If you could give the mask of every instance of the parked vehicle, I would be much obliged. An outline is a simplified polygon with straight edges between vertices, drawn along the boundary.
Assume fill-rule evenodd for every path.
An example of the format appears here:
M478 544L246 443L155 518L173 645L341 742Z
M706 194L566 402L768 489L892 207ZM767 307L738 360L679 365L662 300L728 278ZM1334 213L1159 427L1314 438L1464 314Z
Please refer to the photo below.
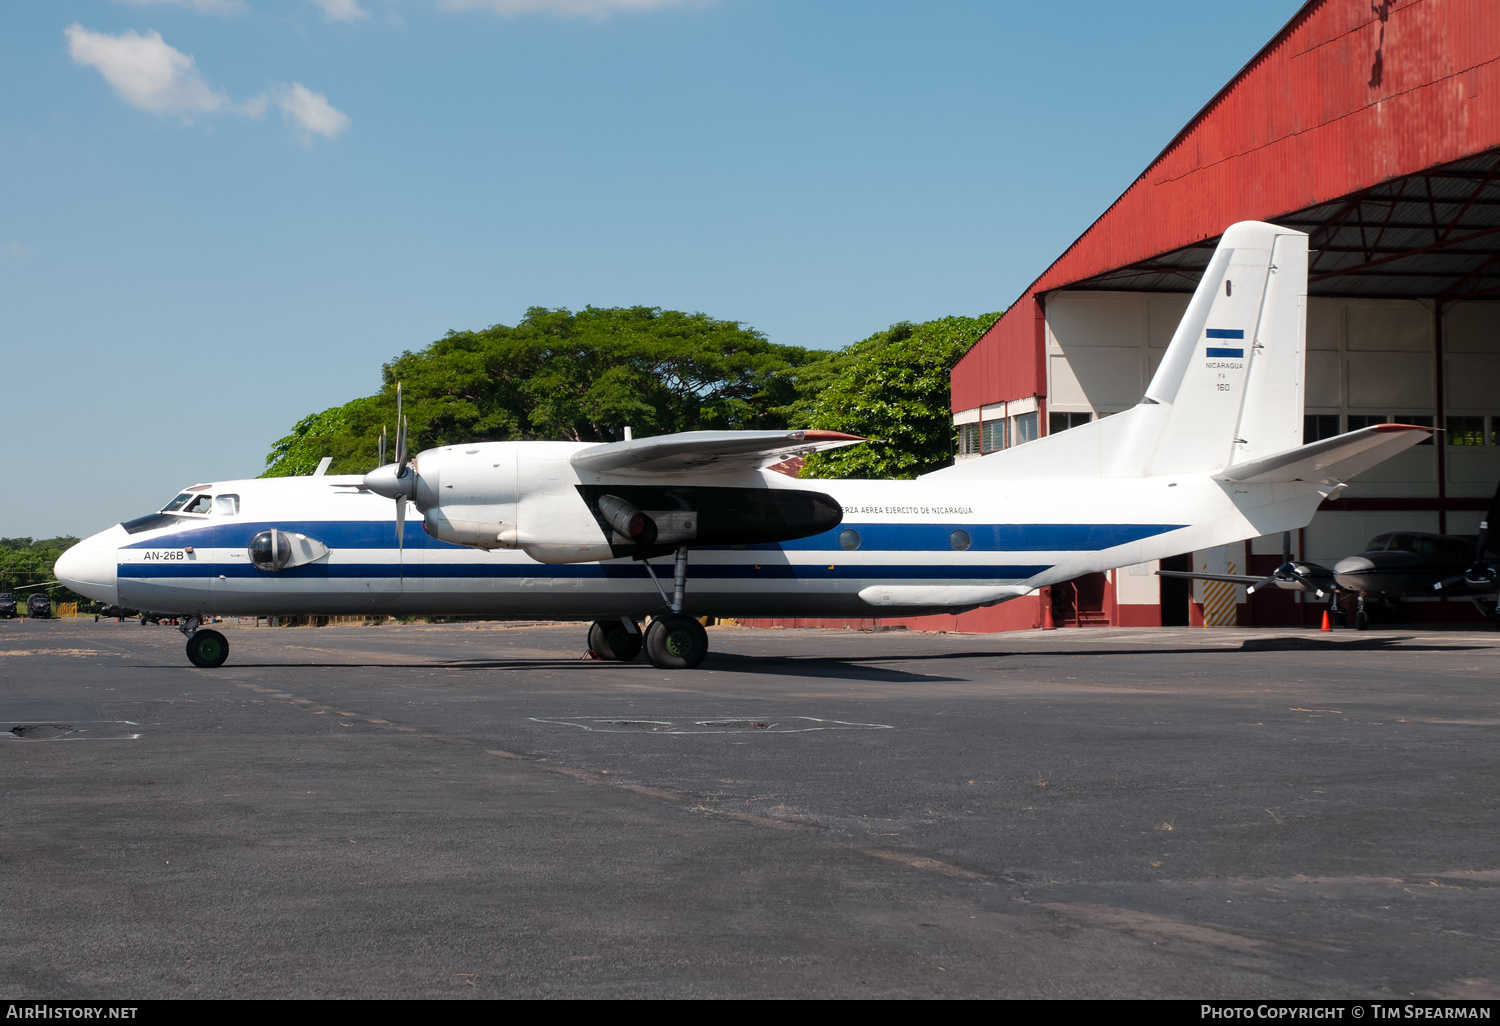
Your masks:
M32 618L50 618L52 614L52 605L51 598L43 592L35 592L27 598L27 615Z
M9 592L0 593L0 618L15 618L19 615L16 601L13 594Z

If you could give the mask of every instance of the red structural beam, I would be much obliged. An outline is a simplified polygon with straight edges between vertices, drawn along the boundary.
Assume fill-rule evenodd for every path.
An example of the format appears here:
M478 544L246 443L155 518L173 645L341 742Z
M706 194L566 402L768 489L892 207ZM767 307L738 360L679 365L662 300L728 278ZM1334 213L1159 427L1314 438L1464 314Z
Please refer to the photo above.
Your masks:
M953 408L961 409L1046 391L1038 297L1052 290L1215 237L1236 220L1264 220L1333 201L1388 181L1500 147L1500 20L1493 0L1310 0L1258 55L1200 112L1104 214L1045 271L953 371Z

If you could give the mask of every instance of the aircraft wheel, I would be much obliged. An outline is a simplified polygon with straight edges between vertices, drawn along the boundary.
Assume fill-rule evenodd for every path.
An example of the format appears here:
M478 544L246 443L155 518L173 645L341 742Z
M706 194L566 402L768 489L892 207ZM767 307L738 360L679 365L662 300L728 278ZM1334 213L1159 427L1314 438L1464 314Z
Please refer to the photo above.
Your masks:
M685 669L697 667L707 654L708 641L705 629L697 620L678 614L671 614L652 621L645 632L645 646L648 657L654 666L663 669Z
M221 633L213 630L201 630L196 632L188 639L186 649L189 660L196 666L203 668L216 668L223 665L227 659L229 648L227 640Z
M643 643L640 633L631 633L619 619L593 621L588 632L588 646L602 660L629 662L634 660L640 653Z
M1356 621L1355 625L1357 630L1367 630L1369 621L1367 613L1361 609L1356 615Z

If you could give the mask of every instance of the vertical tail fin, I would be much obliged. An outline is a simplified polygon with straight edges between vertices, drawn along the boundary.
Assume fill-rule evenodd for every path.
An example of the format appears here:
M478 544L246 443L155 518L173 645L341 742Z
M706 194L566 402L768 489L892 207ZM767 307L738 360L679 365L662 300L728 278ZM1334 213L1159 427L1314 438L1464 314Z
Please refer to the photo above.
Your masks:
M952 479L1089 477L1126 478L1217 471L1298 447L1302 436L1307 272L1307 235L1262 222L1239 222L1225 232L1139 405L1123 413L936 472Z
M1153 418L1161 427L1148 456L1142 448L1118 454L1131 464L1145 456L1140 472L1147 476L1219 469L1300 445L1304 373L1307 235L1261 222L1241 222L1230 227L1225 233L1146 392L1144 405L1164 408Z

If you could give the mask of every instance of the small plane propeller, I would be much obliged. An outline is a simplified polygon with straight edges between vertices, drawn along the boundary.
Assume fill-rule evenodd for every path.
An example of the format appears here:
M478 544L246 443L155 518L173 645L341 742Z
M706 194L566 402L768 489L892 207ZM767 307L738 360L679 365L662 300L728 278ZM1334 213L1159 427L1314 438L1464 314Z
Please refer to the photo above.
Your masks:
M1317 598L1323 598L1324 590L1312 582L1292 561L1291 546L1292 546L1291 531L1283 533L1282 562L1269 576L1258 582L1247 587L1247 594L1253 594L1259 589L1281 582L1293 582L1300 583L1307 589L1315 592Z
M1435 583L1434 590L1441 590L1463 582L1473 589L1500 591L1500 574L1495 566L1486 559L1488 537L1490 526L1500 518L1500 485L1497 485L1496 493L1484 520L1480 522L1475 544L1474 562L1462 573Z

